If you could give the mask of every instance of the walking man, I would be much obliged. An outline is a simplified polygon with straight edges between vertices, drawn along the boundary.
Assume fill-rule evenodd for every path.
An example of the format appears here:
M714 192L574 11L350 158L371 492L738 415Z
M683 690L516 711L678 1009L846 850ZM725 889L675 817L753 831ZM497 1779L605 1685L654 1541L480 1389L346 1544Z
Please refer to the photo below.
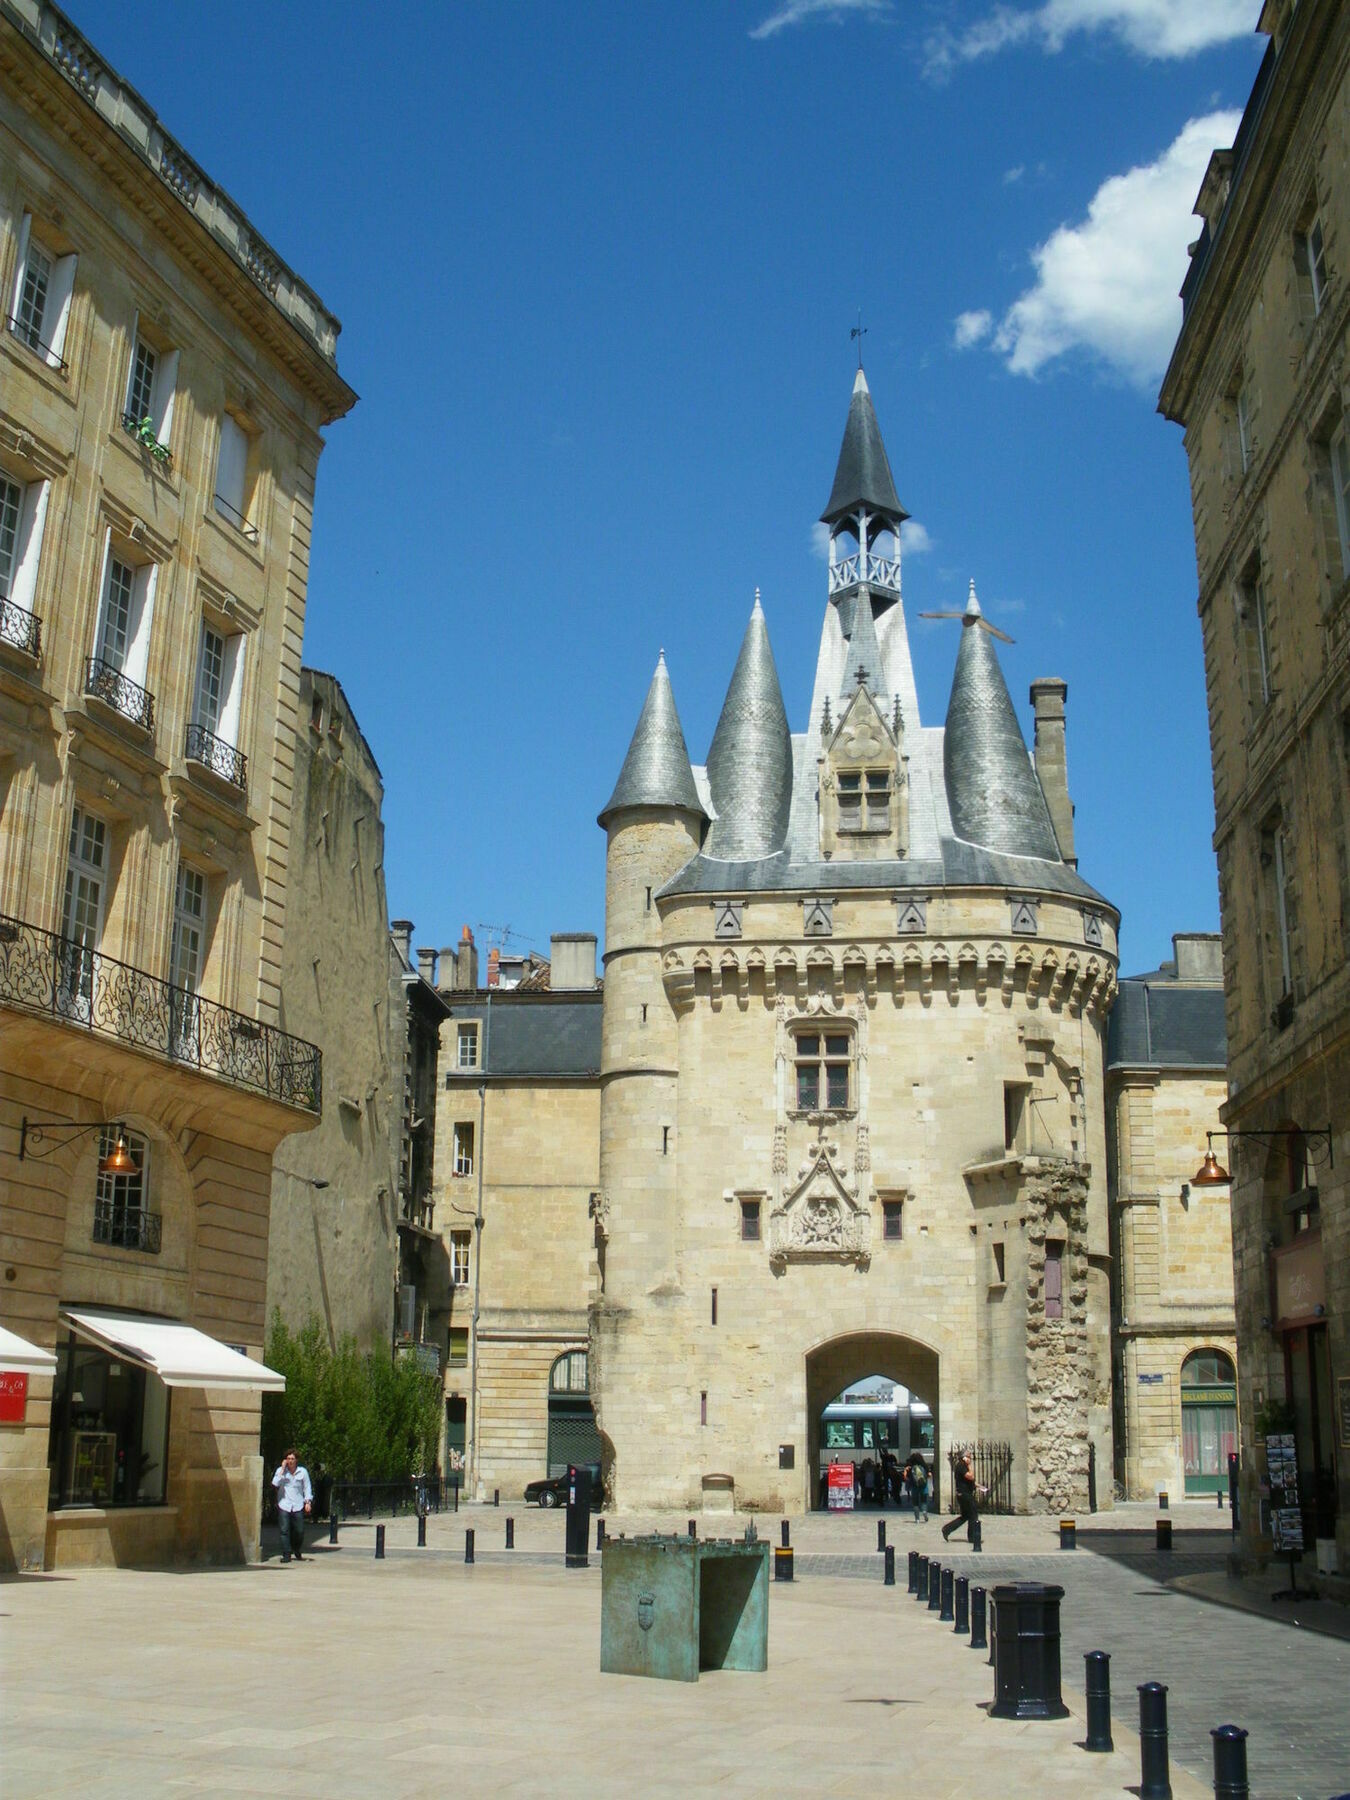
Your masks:
M974 1542L978 1513L978 1496L980 1492L976 1485L972 1455L964 1451L957 1459L954 1475L958 1514L941 1528L944 1541L964 1522L968 1526L968 1539Z
M283 1562L290 1562L293 1553L296 1560L303 1560L304 1520L311 1512L313 1493L309 1473L298 1462L296 1451L292 1448L288 1450L273 1478L272 1485L277 1494L278 1516Z

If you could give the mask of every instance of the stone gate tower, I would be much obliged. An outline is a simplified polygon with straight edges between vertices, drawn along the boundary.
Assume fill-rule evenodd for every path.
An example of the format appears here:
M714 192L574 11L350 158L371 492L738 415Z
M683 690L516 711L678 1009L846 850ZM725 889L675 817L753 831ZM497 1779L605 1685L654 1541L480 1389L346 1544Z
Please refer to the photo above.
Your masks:
M1037 755L1030 757L972 583L944 728L921 725L901 588L901 507L865 377L859 369L824 522L830 533L828 589L807 729L791 733L758 594L704 767L692 767L662 657L602 824L608 836L600 1184L595 1207L602 1287L592 1313L592 1381L613 1500L624 1507L799 1509L819 1501L820 1410L852 1381L887 1374L931 1406L939 1461L953 1443L988 1439L1011 1447L1014 1498L1031 1510L1085 1504L1092 1451L1104 1476L1112 1467L1102 1033L1115 982L1118 913L1077 874L1065 757L1063 682L1033 684Z

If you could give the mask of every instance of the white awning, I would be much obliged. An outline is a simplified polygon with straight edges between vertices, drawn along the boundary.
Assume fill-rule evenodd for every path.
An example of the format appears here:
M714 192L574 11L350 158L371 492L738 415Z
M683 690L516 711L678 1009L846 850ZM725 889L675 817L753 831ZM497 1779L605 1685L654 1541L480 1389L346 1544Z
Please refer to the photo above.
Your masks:
M26 1372L32 1374L51 1374L56 1368L56 1358L53 1353L40 1348L0 1325L0 1370Z
M61 1317L80 1337L157 1374L168 1387L279 1391L285 1388L285 1377L186 1324L162 1318L122 1313L98 1307L61 1307Z

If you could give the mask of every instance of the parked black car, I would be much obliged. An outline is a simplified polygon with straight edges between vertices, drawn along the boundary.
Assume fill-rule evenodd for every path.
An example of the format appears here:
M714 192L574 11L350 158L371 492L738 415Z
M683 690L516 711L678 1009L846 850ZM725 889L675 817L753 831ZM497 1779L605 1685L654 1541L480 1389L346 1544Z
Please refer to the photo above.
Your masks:
M546 1509L565 1506L567 1499L568 1480L566 1472L555 1477L550 1477L529 1483L524 1490L524 1499L527 1504L537 1504ZM602 1511L604 1498L599 1464L585 1465L591 1477L591 1492L590 1505L592 1513Z

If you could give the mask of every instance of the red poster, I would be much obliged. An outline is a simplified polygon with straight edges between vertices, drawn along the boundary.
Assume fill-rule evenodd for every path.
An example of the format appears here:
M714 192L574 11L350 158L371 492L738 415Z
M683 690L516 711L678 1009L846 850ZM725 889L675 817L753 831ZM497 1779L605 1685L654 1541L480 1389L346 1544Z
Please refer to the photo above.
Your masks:
M27 1372L0 1371L0 1423L24 1423L29 1378Z
M828 1510L852 1510L854 1506L854 1477L853 1464L846 1462L833 1462L828 1465L827 1476Z

